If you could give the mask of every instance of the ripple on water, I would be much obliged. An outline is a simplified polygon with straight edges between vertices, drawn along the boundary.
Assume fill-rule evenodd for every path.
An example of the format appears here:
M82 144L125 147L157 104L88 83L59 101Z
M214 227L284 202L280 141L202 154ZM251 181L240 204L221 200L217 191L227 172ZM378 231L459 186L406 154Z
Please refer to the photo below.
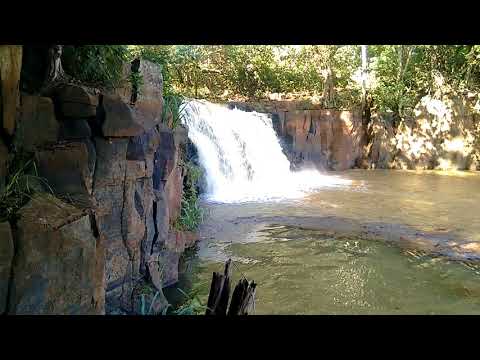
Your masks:
M477 264L450 260L444 257L435 257L420 251L402 249L394 245L376 241L344 236L336 238L317 230L274 224L258 232L258 242L223 244L222 248L227 258L232 257L236 263L234 270L234 281L240 278L240 272L258 283L256 313L267 314L446 314L480 313L480 272ZM200 263L194 275L199 282L208 282L212 271L221 271L222 261L199 259ZM201 294L205 300L209 290L207 285Z

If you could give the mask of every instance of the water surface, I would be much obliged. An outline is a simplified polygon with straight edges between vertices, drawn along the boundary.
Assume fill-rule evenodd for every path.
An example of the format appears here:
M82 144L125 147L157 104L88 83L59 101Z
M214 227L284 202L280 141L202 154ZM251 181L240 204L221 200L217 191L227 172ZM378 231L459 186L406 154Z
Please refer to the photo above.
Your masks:
M234 280L243 275L258 282L256 314L480 314L480 272L478 266L480 224L478 216L480 212L480 175L464 172L447 173L435 172L381 171L354 170L334 174L351 181L350 185L325 187L298 199L227 204L208 202L203 203L209 215L200 230L201 241L192 264L189 281L200 289L201 296L205 299L208 293L212 271L222 271L224 261L229 258L234 259Z

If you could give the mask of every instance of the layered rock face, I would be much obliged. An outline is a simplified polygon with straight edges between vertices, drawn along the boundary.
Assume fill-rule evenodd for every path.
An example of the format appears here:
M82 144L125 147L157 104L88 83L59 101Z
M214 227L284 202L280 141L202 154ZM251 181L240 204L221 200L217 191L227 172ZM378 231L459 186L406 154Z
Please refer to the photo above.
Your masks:
M478 94L456 94L450 92L434 97L426 96L420 100L414 111L414 116L395 120L392 113L373 113L366 130L362 124L362 117L359 111L341 111L324 109L297 101L271 101L267 103L250 103L232 102L227 105L246 111L254 111L270 113L276 130L285 153L293 165L300 167L311 163L320 169L329 170L343 170L355 167L368 168L403 169L480 170L480 99Z
M294 168L299 168L306 165L313 166L323 170L344 170L356 166L362 156L365 138L360 111L345 111L329 109L322 109L320 105L315 105L305 101L270 101L264 103L260 102L254 103L231 102L227 104L231 108L237 108L244 111L257 111L271 114L274 128L279 138L284 152Z
M0 223L0 312L15 314L102 314L116 308L131 314L138 310L138 288L146 281L152 282L159 290L177 281L180 256L185 248L193 245L197 237L170 230L180 213L184 172L180 162L188 135L183 127L172 131L162 123L162 79L160 69L154 64L142 61L135 63L125 69L140 72L144 79L141 89L123 87L112 94L74 84L62 84L39 96L22 95L13 142L17 148L34 154L39 175L45 179L55 196L51 195L48 187L21 209L13 236L8 223ZM5 172L1 162L0 171Z
M283 142L287 155L293 164L300 165L311 163L320 168L327 170L344 170L354 167L357 161L362 156L362 147L363 133L361 125L361 116L350 111L326 110L297 110L274 114L274 122L276 130Z
M369 151L370 166L378 168L403 169L430 169L453 170L480 170L480 145L478 141L480 134L480 99L476 96L461 96L450 94L439 98L423 97L415 109L415 117L401 119L397 128L392 125L391 117L387 114L379 114L372 119L370 131L373 135Z
M48 194L41 194L36 196L25 206L20 211L20 219L17 224L18 230L15 236L15 248L16 254L14 260L9 295L9 313L22 314L94 314L102 312L101 285L102 273L97 273L95 265L97 260L97 240L92 233L91 220L87 213Z

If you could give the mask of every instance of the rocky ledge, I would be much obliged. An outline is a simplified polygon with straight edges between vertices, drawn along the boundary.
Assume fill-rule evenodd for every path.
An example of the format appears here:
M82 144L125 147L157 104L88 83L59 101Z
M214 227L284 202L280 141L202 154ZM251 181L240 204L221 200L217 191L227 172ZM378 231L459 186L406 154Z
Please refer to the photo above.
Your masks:
M55 196L51 195L47 189L33 197L20 211L20 219L14 224L0 223L0 312L12 314L103 314L111 312L134 313L138 311L137 288L146 282L152 283L159 291L178 280L179 259L183 251L195 243L197 235L170 230L180 213L184 172L181 162L188 136L184 128L170 129L162 121L162 75L157 65L144 61L133 66L126 66L127 72L133 69L140 72L144 80L137 93L129 86L109 92L74 84L61 84L51 88L41 96L20 94L13 144L16 149L34 154L40 176L46 179ZM8 151L0 144L0 171L3 179Z

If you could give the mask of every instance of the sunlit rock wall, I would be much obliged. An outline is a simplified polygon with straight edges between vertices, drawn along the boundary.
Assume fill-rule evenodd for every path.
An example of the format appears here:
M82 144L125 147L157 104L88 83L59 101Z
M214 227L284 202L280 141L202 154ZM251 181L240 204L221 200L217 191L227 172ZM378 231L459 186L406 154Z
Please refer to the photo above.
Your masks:
M354 167L362 154L361 148L363 137L360 114L350 111L324 109L322 110L297 110L274 114L276 130L280 137L290 161L297 166L311 164L324 170L345 170Z
M457 95L448 94L438 99L427 96L421 99L415 110L415 116L402 119L395 130L388 114L375 115L370 125L373 136L369 154L372 167L381 168L408 169L476 170L480 170L480 148L479 144L480 130L480 101L478 95L471 94Z
M293 168L300 168L304 166L312 166L325 170L343 170L355 167L362 155L362 150L365 138L362 126L361 113L357 111L352 111L329 109L322 109L320 105L311 104L309 101L275 101L250 103L232 102L227 105L231 107L236 107L242 110L271 113L273 125L276 131L285 154L289 159Z

